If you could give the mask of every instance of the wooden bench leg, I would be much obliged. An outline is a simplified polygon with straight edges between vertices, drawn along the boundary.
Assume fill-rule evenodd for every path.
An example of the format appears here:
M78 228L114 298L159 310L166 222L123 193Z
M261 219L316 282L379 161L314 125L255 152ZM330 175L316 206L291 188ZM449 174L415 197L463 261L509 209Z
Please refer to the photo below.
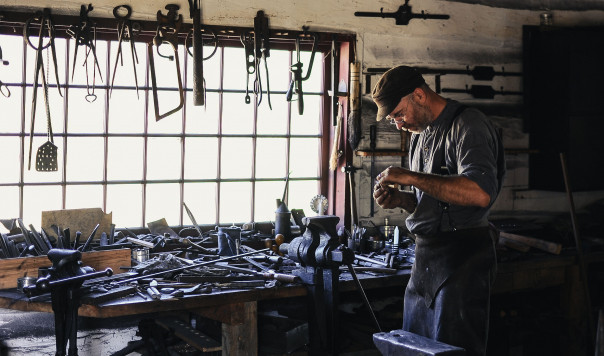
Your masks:
M241 307L237 308L244 322L231 324L224 322L222 324L222 355L227 356L253 356L257 355L258 351L257 313L257 302L250 302L240 303Z

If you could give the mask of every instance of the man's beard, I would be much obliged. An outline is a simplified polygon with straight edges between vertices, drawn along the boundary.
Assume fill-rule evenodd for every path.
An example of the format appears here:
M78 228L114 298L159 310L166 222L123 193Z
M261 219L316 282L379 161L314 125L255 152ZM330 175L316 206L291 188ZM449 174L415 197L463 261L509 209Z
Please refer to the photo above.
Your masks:
M424 106L411 100L411 104L413 107L413 111L415 118L416 124L412 127L408 130L414 133L420 133L424 131L430 124L433 120L433 116L428 106Z

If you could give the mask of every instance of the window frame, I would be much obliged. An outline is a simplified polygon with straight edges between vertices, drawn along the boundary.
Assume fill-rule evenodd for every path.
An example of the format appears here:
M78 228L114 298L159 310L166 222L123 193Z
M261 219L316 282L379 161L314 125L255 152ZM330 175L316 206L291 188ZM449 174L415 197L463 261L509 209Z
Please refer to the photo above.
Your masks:
M26 169L25 145L29 138L29 133L24 132L24 121L28 116L24 109L28 85L25 80L26 72L25 64L27 60L25 56L26 47L23 48L23 79L21 83L6 83L11 89L18 88L22 91L21 115L22 125L21 133L17 135L0 133L0 137L5 136L21 136L21 171L18 184L0 183L0 186L19 186L19 217L23 217L23 187L33 185L61 185L61 208L65 210L67 186L101 184L103 188L103 210L107 209L107 185L123 183L142 185L142 206L141 227L146 224L146 193L148 184L178 183L180 192L180 207L178 225L183 226L188 219L183 209L184 183L216 182L215 224L219 224L220 214L220 190L219 185L223 182L251 182L250 215L254 221L255 211L256 182L277 181L272 178L255 178L255 161L256 139L261 138L286 138L288 149L291 138L316 138L320 139L319 158L319 171L317 177L291 177L290 181L314 180L318 179L319 191L326 195L333 190L333 177L328 174L328 156L333 134L331 111L331 99L329 95L331 65L329 60L332 43L354 43L355 37L349 34L320 32L315 61L323 59L324 63L323 83L320 93L305 93L305 95L318 95L321 99L321 132L317 135L290 135L292 103L288 103L288 113L287 133L283 135L265 135L256 133L258 107L254 107L254 126L253 133L249 135L236 135L224 134L220 131L222 114L219 115L218 134L196 134L186 133L184 129L178 134L167 134L149 133L146 126L150 115L149 105L145 105L145 124L144 133L132 137L144 137L143 172L147 169L148 139L156 137L172 137L181 139L181 167L184 171L185 149L185 141L187 137L216 137L219 142L217 177L213 179L185 179L183 171L178 180L150 180L144 175L142 180L115 181L107 179L107 161L108 139L112 137L129 137L133 135L113 134L108 131L109 99L105 103L104 122L105 128L103 134L75 133L58 133L54 136L66 144L69 137L102 137L104 141L104 160L103 177L102 181L80 181L74 182L66 180L66 165L62 163L61 182L25 182L23 173ZM227 179L220 177L220 147L222 139L229 137L248 137L252 139L253 154L252 173L251 178ZM224 47L242 47L238 36L252 29L241 27L205 26L217 33L219 44L218 50L224 54ZM0 34L15 34L33 13L3 11L4 17L0 19ZM270 29L271 48L295 51L295 39L302 31L287 31ZM97 36L99 40L115 40L115 19L94 18L97 28ZM66 31L70 26L78 23L78 16L53 15L57 37L69 38ZM141 25L141 32L137 42L150 42L155 34L156 23L151 21L138 21ZM139 89L147 102L151 101L150 85L147 81L142 86L139 78ZM60 85L67 90L74 88L85 88L85 86L72 84L66 80ZM220 89L214 90L220 94L219 112L222 113L222 94L232 91L222 88L222 79ZM181 45L191 24L184 24L179 36ZM186 113L186 106L177 113L184 124ZM301 44L301 50L310 50L311 43L304 40ZM67 125L67 104L64 100L64 110L63 125ZM186 84L187 76L187 61L184 61L184 73L181 73ZM107 84L97 85L97 90L107 90ZM287 172L289 170L289 151L286 157ZM224 60L221 56L221 74L224 70ZM348 61L348 53L341 52L345 61ZM111 52L108 48L108 67L111 60ZM185 86L186 95L190 95L191 89ZM64 163L67 159L65 150L62 151ZM69 56L69 45L67 45L65 56ZM329 209L336 212L335 203ZM237 89L232 92L243 92ZM123 87L115 86L115 90Z

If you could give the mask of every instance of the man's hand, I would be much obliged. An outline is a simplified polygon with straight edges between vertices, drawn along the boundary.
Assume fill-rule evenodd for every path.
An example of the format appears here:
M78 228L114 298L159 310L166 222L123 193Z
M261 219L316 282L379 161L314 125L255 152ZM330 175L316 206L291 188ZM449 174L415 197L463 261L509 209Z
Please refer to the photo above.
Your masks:
M386 209L391 209L399 207L401 203L401 198L398 193L400 193L398 189L384 186L378 183L374 187L373 198L374 196L375 201L381 208Z
M399 167L390 166L382 172L376 177L376 183L382 186L397 185L406 186L411 185L409 176L412 172L405 168Z

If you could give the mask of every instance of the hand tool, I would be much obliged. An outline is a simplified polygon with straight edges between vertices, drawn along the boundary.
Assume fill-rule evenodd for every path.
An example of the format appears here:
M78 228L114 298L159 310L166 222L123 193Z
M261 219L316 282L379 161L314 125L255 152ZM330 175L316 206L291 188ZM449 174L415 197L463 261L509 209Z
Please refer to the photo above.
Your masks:
M267 58L270 57L270 42L268 22L268 18L264 15L264 11L259 10L254 20L254 52L256 80L255 81L255 93L260 96L257 105L260 105L262 98L262 83L260 73L260 64L263 60L266 76L266 86L267 98L269 109L273 110L270 99L270 88Z
M248 104L252 101L249 94L249 80L250 74L254 74L256 70L256 65L254 55L254 46L252 34L251 30L241 33L240 40L244 48L246 63L246 88L245 103Z
M331 171L335 171L337 167L340 154L339 146L340 142L340 136L342 124L342 105L337 101L338 109L336 128L334 130L334 137L331 152L329 164L329 168Z
M160 300L161 298L161 294L157 289L157 282L156 280L152 280L146 290L148 294L151 298L153 300Z
M350 97L349 95L350 109L347 121L347 131L348 141L353 151L357 148L361 138L362 117L361 106L361 87L360 82L361 70L361 66L360 62L355 62L350 64Z
M0 94L1 94L7 98L8 98L12 95L11 94L9 87L7 86L0 80ZM9 61L3 60L2 52L2 48L0 46L0 64L5 65L9 65Z
M130 42L130 46L133 70L137 96L138 99L139 95L139 90L137 73L136 68L136 64L138 64L138 58L135 45L135 37L140 31L140 23L131 21L130 19L132 12L132 8L128 5L120 5L113 8L113 14L118 22L117 28L118 38L117 52L114 64L112 77L109 94L111 96L117 69L118 58L120 62L123 67L123 60L122 43L124 40ZM121 9L126 9L126 14L120 14Z
M148 52L153 95L154 106L156 121L168 116L180 110L184 105L184 94L181 77L180 64L178 52L178 34L182 24L182 15L176 13L180 7L175 4L169 4L164 7L168 11L167 15L163 15L159 9L157 13L158 26L156 30L156 34L152 42L148 44ZM154 45L159 56L168 58L175 61L178 84L178 89L180 100L178 105L174 108L164 113L160 114L155 69L153 49ZM159 47L166 42L172 46L173 56L164 56L159 51Z
M183 206L194 227L198 233L200 238L202 238L202 241L200 242L203 242L208 239L210 239L210 237L203 238L203 233L200 227L197 223L192 213L185 203L183 201Z
M203 45L201 29L201 17L200 0L188 0L189 6L190 17L193 21L193 33L192 37L193 47L193 105L198 106L204 106L204 94L205 90L204 87L203 64Z
M79 245L81 236L81 232L80 231L76 231L76 233L73 246L73 250L77 250L79 249Z
M33 246L35 250L38 254L42 253L42 247L37 245L37 243L32 237L29 232L26 228L21 218L18 218L17 221L19 227L22 232L25 242L26 249L29 246Z
M307 26L303 26L303 33L297 36L295 42L296 54L297 62L291 65L290 70L293 74L293 78L286 94L287 101L293 101L292 97L295 92L297 94L298 108L299 115L302 115L304 110L303 95L302 82L308 80L311 73L318 41L318 34L309 32ZM300 43L303 38L312 38L313 42L311 53L310 61L306 75L302 76L303 66L300 57Z
M410 4L408 6L409 0L405 0L405 4L399 7L396 12L388 13L384 13L382 7L379 13L375 12L355 12L354 15L360 17L371 17L392 18L396 18L396 25L408 25L411 19L420 18L425 20L430 19L441 19L445 20L450 18L450 15L440 14L427 14L422 10L420 14L416 13L413 13Z
M270 249L266 248L260 250L248 253L243 253L238 255L225 257L218 259L210 261L203 262L172 269L155 273L151 273L146 275L140 276L117 282L119 284L123 283L127 283L140 280L146 278L150 278L170 273L178 272L203 266L211 265L216 263L235 259L258 253L265 252Z
M30 227L31 235L34 239L36 241L36 245L40 247L40 251L43 255L48 253L52 247L49 242L47 243L43 238L35 229L32 223L28 226Z
M279 273L264 267L262 267L263 271L262 272L250 269L232 266L225 264L219 264L219 266L236 272L246 273L255 275L267 280L271 280L273 279L285 283L293 283L300 282L300 277L294 275Z
M57 162L57 148L54 144L51 123L50 111L48 99L48 88L42 55L42 51L50 47L52 53L53 61L59 94L62 96L59 83L54 36L55 31L50 14L50 10L46 8L41 12L37 12L33 17L28 19L25 24L23 33L24 39L36 52L36 64L34 76L30 130L30 137L28 169L31 169L31 161L35 123L35 117L37 98L37 92L39 75L41 74L47 121L48 141L38 149L36 160L36 170L41 171L55 171L58 169ZM30 32L33 21L40 21L40 26L38 36L38 46L36 47L30 40ZM44 45L43 40L45 31L49 38L48 43Z
M96 95L94 94L96 74L97 70L101 81L103 81L101 72L96 53L96 28L88 15L93 9L92 5L90 3L88 7L81 5L79 20L79 24L71 26L66 32L75 40L75 44L71 78L73 80L77 60L78 48L82 45L86 47L86 51L84 61L86 72L87 93L86 100L93 103L96 99ZM93 75L92 92L89 87L89 82L88 59L91 52L94 60L93 69Z
M81 252L85 252L88 251L91 243L100 225L101 224L97 224L87 239L84 245L82 246L81 251Z
M350 193L349 195L351 214L351 226L353 229L356 224L356 212L355 205L356 201L354 193L353 176L355 171L359 169L351 165L347 165L341 168L342 172L347 174Z

